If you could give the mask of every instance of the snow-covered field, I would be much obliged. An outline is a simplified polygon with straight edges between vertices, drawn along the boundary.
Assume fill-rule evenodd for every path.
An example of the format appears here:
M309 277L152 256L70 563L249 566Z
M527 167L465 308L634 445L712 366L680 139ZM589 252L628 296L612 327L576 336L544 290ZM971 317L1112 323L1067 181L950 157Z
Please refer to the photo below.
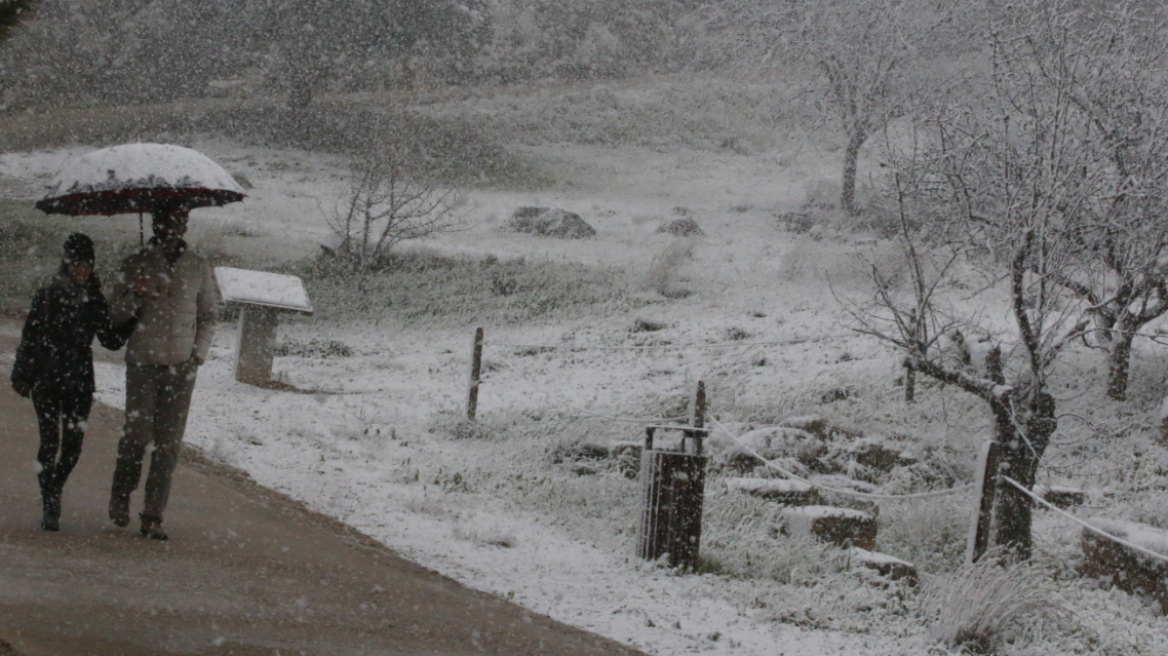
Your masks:
M206 454L355 527L422 565L570 624L628 643L651 654L948 654L933 638L912 592L830 566L819 574L797 561L786 580L738 575L731 568L683 576L633 557L636 483L607 468L586 476L551 457L565 443L640 439L646 421L666 421L701 379L710 393L716 445L728 443L766 408L770 418L815 413L875 436L901 432L907 447L950 449L965 473L989 422L958 392L928 388L925 402L906 410L892 381L900 374L893 353L849 330L853 326L835 297L861 294L864 279L854 271L853 253L892 263L896 252L886 240L844 230L790 232L775 216L798 208L834 175L834 160L812 150L744 154L675 148L624 148L547 143L523 153L556 173L557 184L541 192L470 191L462 206L468 229L426 241L421 247L441 253L529 262L580 263L613 271L624 301L578 312L550 313L522 323L463 316L445 323L401 320L389 307L378 321L318 318L283 322L279 336L287 341L334 340L353 349L350 357L280 357L273 365L277 379L307 393L257 389L233 380L234 328L221 325L209 360L200 373L186 439ZM345 178L342 160L320 154L251 148L210 140L192 144L253 184L245 203L194 212L192 240L206 250L265 265L313 255L330 234L324 219ZM1158 610L1120 592L1065 581L1058 589L1075 620L1019 639L1006 653L1168 654L1168 628ZM1133 462L1168 467L1168 455L1145 437L1103 447L1114 466L1082 464L1091 454L1077 448L1091 421L1147 425L1138 405L1164 393L1163 380L1137 361L1130 411L1062 421L1067 437L1053 448L1039 482L1087 487L1098 513L1139 485ZM882 506L879 550L911 560L929 550L928 539L961 549L969 493L933 501L895 502ZM594 240L561 240L517 235L502 229L514 208L530 205L561 207L578 213L598 230ZM89 148L0 155L5 196L31 199L64 162ZM477 414L490 437L455 439L466 401L473 329L485 328L484 379ZM1041 512L1035 526L1039 561L1068 566L1077 553L1077 528ZM123 404L122 367L105 362L98 367L99 398L108 404ZM685 243L656 229L681 215L693 218L706 234ZM135 218L79 219L81 230L135 232ZM1130 517L1164 502L1164 490L1153 487L1118 512ZM1058 399L1097 399L1099 394L1075 386L1073 370ZM660 275L691 294L667 299L653 286ZM1083 377L1103 359L1087 353L1072 362ZM712 476L706 492L712 500L726 495L721 480ZM927 585L948 573L920 562ZM775 539L771 554L807 545ZM638 320L665 326L654 333L633 330ZM709 534L715 556L730 548ZM851 390L832 404L828 392ZM532 438L545 425L547 441Z

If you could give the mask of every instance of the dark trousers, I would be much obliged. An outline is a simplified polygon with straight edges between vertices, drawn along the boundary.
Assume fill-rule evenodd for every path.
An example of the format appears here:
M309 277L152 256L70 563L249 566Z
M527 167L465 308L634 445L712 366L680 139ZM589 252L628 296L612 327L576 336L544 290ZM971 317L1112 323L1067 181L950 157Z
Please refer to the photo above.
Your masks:
M79 460L83 442L85 424L92 406L93 393L64 390L34 390L32 397L38 420L40 443L37 458L40 468L38 479L47 512L55 505L58 514L61 493L67 479Z
M153 446L145 488L144 508L141 514L144 519L160 521L168 502L173 474L179 456L198 367L192 361L172 366L128 365L126 369L126 418L122 437L118 445L118 455L112 486L112 505L124 505L131 494L139 485L143 460L148 446Z

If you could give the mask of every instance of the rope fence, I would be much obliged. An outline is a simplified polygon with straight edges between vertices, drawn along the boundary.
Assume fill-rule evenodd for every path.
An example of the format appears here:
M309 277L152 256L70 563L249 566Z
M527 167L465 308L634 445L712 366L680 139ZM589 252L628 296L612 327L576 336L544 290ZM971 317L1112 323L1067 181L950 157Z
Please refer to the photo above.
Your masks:
M1103 537L1158 560L1168 563L1168 556L1145 548L1119 537L1111 534L1076 517L1041 498L1013 479L1003 475L1000 479L1016 488L1028 497L1060 515Z
M560 350L569 350L573 352L598 351L630 351L653 350L698 350L785 346L811 342L828 341L852 336L850 333L824 336L810 336L788 340L764 342L748 342L740 341L709 344L663 344L616 346L602 346L567 344L555 345L519 344L500 342L486 342L490 345L499 348L506 348L545 352L550 352Z
M500 362L517 375L520 381L539 394L561 406L579 414L620 423L641 424L646 425L667 422L683 421L685 417L659 417L645 418L612 416L594 412L577 406L548 390L546 386L542 386L530 380L514 365L505 356L499 355Z

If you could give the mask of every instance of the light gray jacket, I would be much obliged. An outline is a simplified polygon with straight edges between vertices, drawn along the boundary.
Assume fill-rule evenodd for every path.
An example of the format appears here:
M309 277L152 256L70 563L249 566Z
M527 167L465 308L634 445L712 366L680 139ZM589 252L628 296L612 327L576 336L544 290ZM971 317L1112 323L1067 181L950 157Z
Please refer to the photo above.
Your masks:
M123 261L109 301L112 322L119 324L138 316L138 324L127 345L126 364L171 365L187 362L194 354L205 360L212 342L216 321L217 291L211 268L206 259L189 249L171 267L161 248L153 239L148 245ZM139 272L149 277L151 289L159 294L156 299L143 299L133 293L132 286Z

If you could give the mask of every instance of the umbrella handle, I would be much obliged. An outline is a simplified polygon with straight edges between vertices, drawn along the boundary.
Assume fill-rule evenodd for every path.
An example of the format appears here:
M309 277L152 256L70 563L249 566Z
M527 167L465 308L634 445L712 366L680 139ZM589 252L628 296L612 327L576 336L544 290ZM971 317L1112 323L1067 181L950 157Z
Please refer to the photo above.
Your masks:
M140 247L144 247L144 233L143 212L140 211L139 214L140 240Z

